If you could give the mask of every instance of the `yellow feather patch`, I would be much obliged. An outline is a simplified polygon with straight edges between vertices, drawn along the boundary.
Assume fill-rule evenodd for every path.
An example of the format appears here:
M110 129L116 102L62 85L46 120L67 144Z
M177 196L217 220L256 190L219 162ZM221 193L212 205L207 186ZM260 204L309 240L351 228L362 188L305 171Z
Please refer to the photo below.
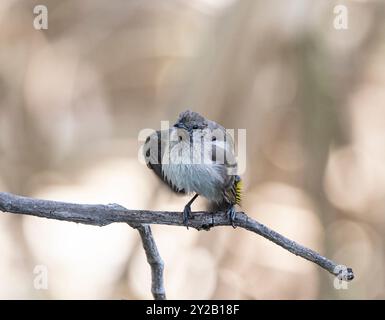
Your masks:
M242 189L243 187L242 180L238 179L240 180L235 181L235 190L236 200L236 204L240 205L242 197Z

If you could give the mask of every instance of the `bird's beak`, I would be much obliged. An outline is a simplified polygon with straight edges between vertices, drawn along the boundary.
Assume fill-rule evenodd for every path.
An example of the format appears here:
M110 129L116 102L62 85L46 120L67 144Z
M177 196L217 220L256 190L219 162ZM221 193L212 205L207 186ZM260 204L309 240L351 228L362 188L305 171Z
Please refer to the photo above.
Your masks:
M175 129L176 128L183 129L187 129L184 124L177 122L179 123L174 124Z

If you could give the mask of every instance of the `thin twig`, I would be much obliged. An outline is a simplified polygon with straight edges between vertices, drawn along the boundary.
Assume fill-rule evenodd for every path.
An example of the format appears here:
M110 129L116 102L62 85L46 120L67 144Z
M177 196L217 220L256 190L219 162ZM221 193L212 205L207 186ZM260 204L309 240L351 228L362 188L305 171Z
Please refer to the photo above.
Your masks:
M140 224L159 224L179 226L184 226L183 222L183 218L180 212L138 210L126 209L118 204L100 205L77 204L35 199L6 193L0 193L0 211L48 218L101 226L116 222L122 222L135 225ZM234 225L253 232L266 238L294 254L313 262L339 278L348 281L353 279L354 275L352 269L336 263L322 256L316 252L301 245L291 240L272 230L241 212L237 212ZM231 224L227 216L224 212L195 212L191 217L187 225L198 230L204 229L206 230L216 226L230 226Z
M140 235L147 260L151 268L151 280L152 278L151 291L153 296L155 300L166 300L166 295L164 285L163 275L164 265L163 261L160 255L155 241L152 234L151 228L149 225L139 224L140 225L129 224L133 227L137 229Z
M138 230L146 256L147 262L149 263L151 270L151 291L153 296L155 300L166 300L166 296L163 277L164 263L159 253L156 243L152 234L151 226L145 224L135 223L128 223L131 227ZM113 204L114 208L119 208L123 210L127 210L124 207L117 204Z

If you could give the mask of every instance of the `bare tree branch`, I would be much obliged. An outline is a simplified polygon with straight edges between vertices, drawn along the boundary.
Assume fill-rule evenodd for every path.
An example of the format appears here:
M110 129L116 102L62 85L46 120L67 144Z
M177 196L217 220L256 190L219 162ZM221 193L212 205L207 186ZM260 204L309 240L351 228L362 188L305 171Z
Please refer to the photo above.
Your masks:
M138 229L142 242L145 252L147 260L151 268L151 276L152 280L151 289L152 294L155 300L166 300L166 293L165 293L163 276L164 264L162 259L157 248L155 241L152 234L151 227L148 225L141 224L137 225L133 224L129 224L134 228Z
M104 226L116 222L122 222L138 228L142 238L148 261L152 267L153 283L152 290L155 298L165 296L162 277L163 271L163 263L160 257L148 226L138 226L142 224L158 224L180 226L184 226L182 214L177 212L138 210L127 209L117 204L101 205L77 204L35 199L6 193L0 193L0 211L74 222L100 226ZM241 227L264 237L294 254L315 263L340 279L347 281L352 280L354 276L352 269L338 264L303 246L287 238L249 217L244 212L238 212L234 222L235 226ZM222 212L195 212L190 218L188 226L200 230L206 230L216 226L230 226L231 224L226 214Z

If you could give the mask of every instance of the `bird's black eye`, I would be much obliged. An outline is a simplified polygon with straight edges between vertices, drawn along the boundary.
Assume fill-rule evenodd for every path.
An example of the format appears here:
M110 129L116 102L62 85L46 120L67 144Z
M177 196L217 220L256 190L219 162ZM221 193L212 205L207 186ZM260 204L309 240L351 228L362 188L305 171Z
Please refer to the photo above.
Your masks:
M212 141L216 141L217 139L214 135L212 138Z
M148 136L145 142L146 145L150 140L150 136Z
M149 148L146 152L146 157L149 157L150 155L150 150Z
M182 139L182 136L178 136L179 141L182 141L183 137Z
M198 129L198 125L193 125L193 127L191 127L195 130Z

